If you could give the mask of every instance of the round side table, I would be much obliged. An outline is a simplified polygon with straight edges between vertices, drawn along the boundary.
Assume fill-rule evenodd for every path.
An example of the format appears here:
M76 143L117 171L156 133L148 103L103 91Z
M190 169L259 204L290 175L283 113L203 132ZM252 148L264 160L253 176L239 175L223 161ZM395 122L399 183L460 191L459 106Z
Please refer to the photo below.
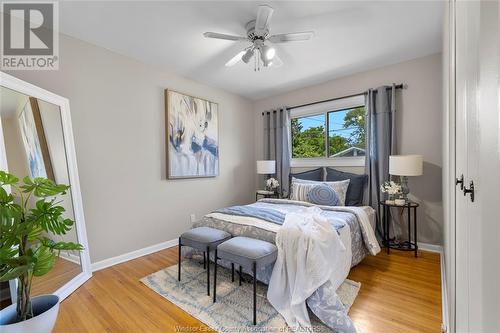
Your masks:
M390 253L390 249L405 251L414 251L414 256L418 257L417 228L417 209L420 204L413 202L408 202L403 205L397 205L394 203L388 203L382 200L379 204L379 219L382 223L383 235L383 244L386 248L388 254ZM390 209L394 207L403 209L403 210L407 209L408 236L408 241L396 242L390 238L389 229L389 223L391 218ZM413 233L411 227L412 221L412 214L413 216ZM412 239L412 233L413 235L413 242Z

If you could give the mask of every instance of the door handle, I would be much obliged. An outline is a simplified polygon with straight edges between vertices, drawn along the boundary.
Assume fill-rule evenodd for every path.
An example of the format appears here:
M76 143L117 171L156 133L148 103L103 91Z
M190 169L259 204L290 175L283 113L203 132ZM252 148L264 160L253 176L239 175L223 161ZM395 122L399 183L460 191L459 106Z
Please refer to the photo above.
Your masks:
M472 202L474 202L474 191L475 193L474 185L473 181L470 181L469 189L465 188L463 190L464 196L467 196L465 195L470 194L471 203Z
M461 178L456 178L455 181L455 185L461 184L460 185L460 190L464 191L464 178L463 174L459 177Z

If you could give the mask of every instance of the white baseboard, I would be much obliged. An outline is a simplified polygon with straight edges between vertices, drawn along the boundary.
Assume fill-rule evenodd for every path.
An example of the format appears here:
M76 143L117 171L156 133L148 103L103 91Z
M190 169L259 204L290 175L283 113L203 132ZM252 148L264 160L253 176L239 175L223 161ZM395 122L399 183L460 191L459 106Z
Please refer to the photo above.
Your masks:
M441 245L437 245L433 244L425 243L418 242L418 249L421 250L438 253L442 253L443 252L443 248Z
M80 256L72 253L68 253L65 251L61 251L60 255L58 256L64 259L74 263L80 265Z
M178 239L175 239L157 244L147 247L130 252L117 256L93 263L92 263L91 267L93 272L115 265L121 263L143 256L168 248L173 247L178 245Z
M441 281L442 313L442 317L441 332L448 332L448 314L447 293L446 274L446 270L444 252L443 246L425 243L418 243L419 249L431 252L435 252L440 254L440 261Z

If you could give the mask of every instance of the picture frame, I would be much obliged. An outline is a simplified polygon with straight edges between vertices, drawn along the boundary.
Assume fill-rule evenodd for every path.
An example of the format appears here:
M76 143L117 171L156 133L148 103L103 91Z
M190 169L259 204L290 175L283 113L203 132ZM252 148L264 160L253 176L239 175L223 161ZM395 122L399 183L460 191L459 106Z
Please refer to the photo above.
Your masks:
M201 98L182 93L169 89L165 89L166 138L167 179L204 178L219 176L219 134L218 121L219 115L217 103Z

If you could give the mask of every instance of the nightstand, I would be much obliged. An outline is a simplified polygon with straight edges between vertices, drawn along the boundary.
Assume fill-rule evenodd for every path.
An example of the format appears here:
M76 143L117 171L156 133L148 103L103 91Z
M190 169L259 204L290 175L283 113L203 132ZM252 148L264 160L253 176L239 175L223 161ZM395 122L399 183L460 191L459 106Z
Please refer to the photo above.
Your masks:
M279 198L278 193L276 192L265 190L257 190L256 193L256 201L257 201L259 196L261 196L263 198Z
M388 203L384 202L379 202L379 219L382 223L383 233L383 245L386 246L387 254L389 254L391 249L406 251L414 251L414 255L416 258L418 254L417 233L417 209L420 204L413 202L408 202L404 205L397 205L393 203ZM400 208L404 211L406 208L407 212L408 234L408 241L396 242L390 238L389 228L389 224L391 217L390 211L392 207ZM413 242L412 239L412 230L411 226L412 216L413 215ZM411 213L413 208L413 214Z

